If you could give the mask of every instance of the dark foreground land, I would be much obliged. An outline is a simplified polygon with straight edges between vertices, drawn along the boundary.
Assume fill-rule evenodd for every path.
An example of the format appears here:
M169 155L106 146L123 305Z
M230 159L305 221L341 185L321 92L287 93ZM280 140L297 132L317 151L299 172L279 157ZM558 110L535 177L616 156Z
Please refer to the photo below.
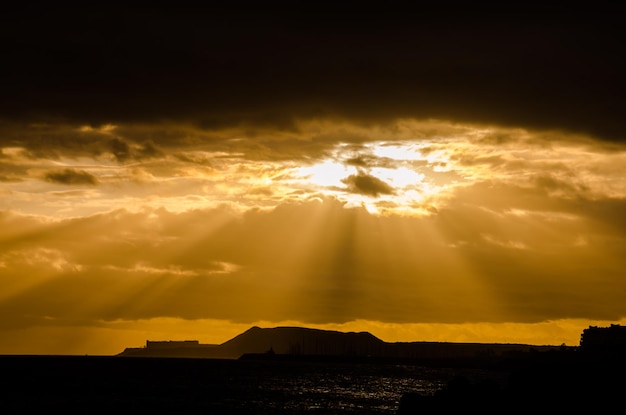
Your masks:
M83 357L79 356L0 356L0 414L50 413L183 414L425 414L475 410L480 413L544 413L551 410L557 413L585 408L593 413L620 408L624 390L626 361L622 352L583 353L579 350L566 349L546 352L528 352L504 358L419 361L394 361L303 356L272 356L252 355L237 359Z
M475 411L482 414L511 413L563 413L567 412L608 413L623 412L623 399L626 386L626 358L623 350L609 349L590 352L574 349L521 354L494 362L489 367L506 375L506 382L499 384L489 379L478 380L459 375L448 381L445 387L429 396L410 392L403 395L397 415L413 414L450 413L460 411Z

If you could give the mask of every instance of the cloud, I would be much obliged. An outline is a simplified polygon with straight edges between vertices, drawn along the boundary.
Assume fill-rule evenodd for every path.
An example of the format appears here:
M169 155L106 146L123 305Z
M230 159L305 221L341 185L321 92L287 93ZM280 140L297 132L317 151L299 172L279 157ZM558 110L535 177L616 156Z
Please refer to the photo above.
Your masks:
M163 155L162 151L158 149L154 142L150 141L146 141L142 143L131 143L119 137L112 137L105 145L118 162L125 162L131 160L137 160L148 159L158 157Z
M355 175L351 175L342 181L347 185L350 192L376 197L382 194L394 194L394 189L390 185L375 177L362 172Z
M332 195L351 206L365 206L372 212L399 214L432 214L447 203L462 187L487 183L512 185L517 188L542 189L546 196L599 199L626 197L626 186L621 178L626 159L623 147L615 144L609 146L591 138L557 132L510 129L495 126L465 125L437 120L400 120L392 123L367 126L344 121L315 120L299 122L296 130L287 132L268 128L252 132L242 128L206 130L183 124L126 125L91 127L65 125L23 126L1 138L5 140L0 170L8 180L3 182L3 189L14 196L0 200L0 205L35 214L60 215L82 215L128 206L161 206L176 211L228 204L238 209L271 208L287 201L303 201L323 195ZM97 192L62 194L74 197L73 204L56 197L58 189L36 188L33 178L43 178L50 183L98 184ZM61 141L55 146L41 137L56 137ZM121 145L116 158L111 148L112 141ZM506 140L484 139L495 135L506 136ZM341 141L348 134L353 142ZM19 147L13 140L19 138Z
M64 319L79 313L86 319L103 320L168 317L225 319L238 322L293 319L309 324L351 321L357 319L396 322L534 322L576 317L612 320L623 316L625 227L619 222L624 202L599 204L555 199L550 206L540 202L546 198L540 190L482 185L466 188L435 215L418 217L376 216L361 208L348 208L334 197L310 202L282 204L273 209L240 212L224 207L175 213L151 208L135 213L122 210L86 217L49 222L7 214L2 217L4 243L25 254L3 255L0 279L10 296L0 303L0 310L7 315L37 314Z
M0 25L5 43L2 78L12 80L0 99L0 118L7 120L58 119L97 125L112 123L139 123L175 120L209 128L244 126L256 128L266 126L287 130L296 128L298 119L330 118L377 124L399 118L433 118L531 128L577 131L616 141L623 141L624 60L616 52L624 42L623 4L601 1L590 7L529 7L522 11L514 5L452 7L433 3L419 6L362 2L357 6L320 3L303 12L294 8L246 4L244 14L228 5L197 5L171 9L155 5L148 11L125 5L103 9L90 5L69 8L45 6L8 12ZM20 37L12 36L24 27L34 28ZM107 35L115 26L116 36Z
M68 169L61 170L49 172L45 174L45 179L50 182L55 183L69 185L94 185L98 184L97 178L83 170Z
M50 268L56 272L76 272L82 270L81 264L76 264L69 262L64 253L58 250L49 248L33 248L23 251L10 251L1 256L2 262L8 269L9 265L25 265L38 271L46 268Z
M0 218L0 315L16 316L0 323L4 328L53 327L79 320L83 327L95 327L115 321L169 318L185 321L209 319L247 324L254 321L295 321L308 325L346 324L352 321L376 321L388 324L529 324L575 318L615 321L626 315L623 303L626 244L626 185L623 179L626 153L622 145L558 131L540 131L498 126L406 119L376 124L314 119L295 122L291 129L234 127L210 128L164 120L154 124L122 124L88 127L70 123L23 125L0 136L2 173L15 180L0 183ZM116 157L111 142L120 146Z
M351 165L353 165L359 167L366 167L368 162L364 157L360 156L358 157L351 158L347 160L346 159L346 164Z
M153 125L149 131L143 134L135 132L144 130L138 125L131 128L109 124L105 124L95 127L76 122L69 122L65 120L55 120L43 122L8 120L0 123L0 140L1 158L11 160L28 158L34 160L43 158L48 159L91 157L102 160L112 159L120 163L139 160L155 158L163 155L158 145L151 138L151 134L158 134L164 144L168 144L170 133L167 127ZM179 134L184 135L184 126L178 128Z

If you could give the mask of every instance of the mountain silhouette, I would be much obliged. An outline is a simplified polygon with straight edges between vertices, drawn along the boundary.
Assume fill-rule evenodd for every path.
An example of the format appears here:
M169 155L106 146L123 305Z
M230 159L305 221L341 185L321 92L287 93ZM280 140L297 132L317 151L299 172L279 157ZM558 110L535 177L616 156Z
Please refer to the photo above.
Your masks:
M117 356L158 357L195 357L236 359L246 355L260 355L323 356L429 359L449 359L485 357L498 357L508 354L533 350L551 350L559 346L543 346L516 344L476 343L422 342L408 342L388 343L367 332L345 332L298 327L286 327L264 328L255 326L221 344L201 344L196 341L147 341L144 348L127 348Z
M233 352L233 354L258 353L268 352L270 350L277 354L314 355L353 355L362 356L377 355L383 352L386 343L367 332L344 332L297 327L260 328L255 326L221 345L222 348Z

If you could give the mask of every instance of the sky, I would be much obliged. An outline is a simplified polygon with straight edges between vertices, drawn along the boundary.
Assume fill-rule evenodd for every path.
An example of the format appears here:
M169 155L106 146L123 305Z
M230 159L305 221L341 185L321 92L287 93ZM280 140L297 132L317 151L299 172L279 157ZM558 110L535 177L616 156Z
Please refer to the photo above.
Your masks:
M626 62L623 57L625 6L603 1L578 9L571 5L532 7L522 2L493 3L405 2L234 2L199 4L185 1L74 5L34 2L11 5L0 17L2 52L0 110L0 354L115 354L150 340L194 340L220 344L251 327L299 326L344 331L368 331L385 341L433 341L579 345L581 331L591 325L626 324Z

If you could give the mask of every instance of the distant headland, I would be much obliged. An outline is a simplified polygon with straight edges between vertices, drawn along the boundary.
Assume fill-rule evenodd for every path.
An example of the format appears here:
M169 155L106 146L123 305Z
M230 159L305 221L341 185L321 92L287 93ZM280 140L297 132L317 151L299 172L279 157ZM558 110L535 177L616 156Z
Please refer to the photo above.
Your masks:
M285 327L263 328L255 326L221 344L201 344L198 340L169 341L146 341L145 347L126 349L117 356L126 357L179 357L236 359L267 354L297 356L331 356L406 359L437 359L491 357L499 357L532 350L543 351L560 349L565 346L498 343L411 342L386 342L367 332L344 332L298 327Z
M221 344L203 344L196 340L174 341L176 340L158 341L147 340L145 347L135 348L127 348L116 356L129 357L181 357L238 359L244 357L272 354L277 355L304 356L333 356L412 359L438 359L492 357L507 357L521 352L572 349L582 349L587 351L621 349L626 348L626 326L612 324L608 327L589 326L581 332L580 346L548 345L537 345L506 343L466 343L444 342L386 342L367 332L345 332L298 327L281 327L267 328L253 327Z

